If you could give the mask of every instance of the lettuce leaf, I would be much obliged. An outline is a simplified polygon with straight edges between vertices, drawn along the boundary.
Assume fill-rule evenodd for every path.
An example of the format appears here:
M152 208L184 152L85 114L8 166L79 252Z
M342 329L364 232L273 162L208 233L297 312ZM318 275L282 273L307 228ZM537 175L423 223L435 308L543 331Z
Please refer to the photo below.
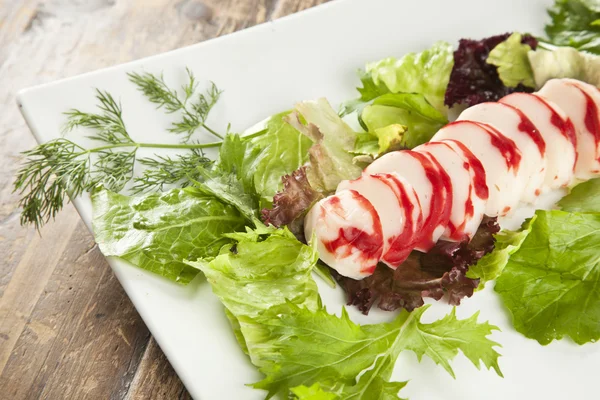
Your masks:
M305 167L301 167L290 175L287 175L282 178L283 186L283 190L274 195L272 208L266 208L262 210L262 219L265 224L277 227L287 226L299 240L304 241L304 232L303 221L305 213L318 201L323 198L322 193L314 190L308 181Z
M247 340L249 334L244 324L239 322L241 317L255 318L274 306L288 302L305 307L309 310L316 310L321 304L316 284L311 276L311 272L319 257L314 247L301 244L288 229L259 226L255 229L246 228L246 232L241 232L225 235L230 239L236 240L236 244L223 247L218 255L213 259L193 261L187 261L188 265L202 271L211 285L214 292L225 306L238 340L242 346L249 354L256 365L259 360L255 359L253 346L260 343Z
M268 320L263 318L261 327L264 344L257 351L257 356L265 360L261 370L267 377L253 386L269 391L269 397L279 393L287 393L289 389L301 385L309 385L317 379L323 389L339 394L342 399L379 399L394 396L405 383L389 383L394 364L400 352L407 350L415 352L419 360L424 354L442 366L454 377L454 373L449 363L460 351L479 368L482 362L488 369L492 368L501 375L498 363L499 356L494 347L499 345L486 337L498 328L487 323L477 323L477 313L468 319L458 320L453 312L442 319L430 324L419 322L427 306L410 313L403 310L394 322L360 326L352 322L344 309L340 317L329 314L323 309L313 312L289 304L270 312ZM357 383L356 376L361 376Z
M550 43L561 46L569 46L584 51L600 54L600 5L597 0L556 0L553 6L547 11L552 20L550 24L545 27L545 31L548 36Z
M494 280L501 275L511 255L519 250L524 241L532 229L535 218L535 216L523 223L521 229L517 231L504 230L494 235L495 241L495 246L493 251L487 254L474 265L470 266L466 276L472 279L479 279L479 285L478 289L483 289L486 282Z
M535 84L537 88L542 87L548 80L556 78L571 78L580 80L591 84L600 88L600 56L577 51L576 49L569 47L558 47L552 50L539 49L528 53L528 57L531 65L535 80Z
M522 35L519 33L514 33L503 42L494 47L487 58L487 63L491 64L496 66L500 79L506 87L516 88L519 84L534 88L535 84L533 77L533 72L527 55L531 48L528 44L522 42Z
M249 222L258 219L259 198L254 185L254 177L260 152L260 148L236 134L227 134L221 146L218 160L211 169L198 168L198 180L194 182L194 187L208 196L212 196L224 203L236 207Z
M368 83L363 89L359 89L363 100L372 99L386 93L386 90L392 93L415 93L423 95L427 101L441 113L446 114L447 110L444 104L444 95L450 76L453 64L453 50L450 44L443 42L437 42L430 48L420 53L409 53L399 59L391 57L375 62L366 65L366 73L371 79L365 77L361 80Z
M392 124L387 126L372 130L374 131L359 134L354 149L351 153L358 155L365 155L371 157L366 159L369 163L374 159L388 152L402 149L405 147L403 144L406 129L403 125L397 124ZM355 156L355 162L357 159Z
M170 190L164 193L156 193L135 197L126 196L103 189L96 191L92 194L93 214L93 229L96 241L104 255L118 257L140 267L180 283L188 283L197 275L198 269L187 265L183 261L215 256L223 245L231 241L222 234L242 229L246 221L234 207L224 204L213 197L204 194L192 188Z
M600 212L600 178L598 178L581 183L573 188L569 194L559 201L558 206L560 206L562 210L574 212Z
M406 132L402 132L402 138L399 145L404 148L412 148L429 141L434 134L443 126L448 123L446 116L431 105L423 95L411 93L398 93L396 94L388 94L381 96L374 100L373 104L366 107L361 114L361 118L368 131L378 135L377 130L383 129L392 125L401 125L406 127ZM380 147L379 151L388 149Z
M281 177L292 173L308 161L308 150L313 145L310 139L300 133L285 120L290 112L284 112L273 116L269 119L266 125L267 132L251 139L251 143L260 148L254 174L254 189L261 198L261 208L270 206L275 193L282 189Z
M347 297L347 304L356 306L366 315L374 304L383 310L392 311L402 307L410 311L424 304L423 297L430 297L438 300L447 294L449 302L456 305L465 297L470 297L480 282L476 279L470 279L466 274L470 267L485 255L491 252L494 248L494 241L493 234L497 233L500 229L495 218L485 218L473 239L468 243L459 243L440 241L426 254L418 252L412 252L408 259L395 270L384 266L377 268L373 275L359 281L339 275L332 269L332 273L346 293Z
M545 345L556 339L568 336L578 344L597 341L600 337L600 266L598 260L598 243L600 243L600 213L572 213L561 211L537 211L531 231L520 247L510 258L502 274L497 280L495 289L512 315L513 322L515 329L527 337L537 340L540 344Z
M301 102L296 107L296 113L290 115L288 122L303 134L312 140L313 144L308 151L310 163L307 167L306 172L309 183L316 190L326 193L333 192L341 181L347 179L354 179L360 176L363 168L354 164L352 152L358 135L337 115L326 99L322 98L317 100ZM306 123L300 121L299 114L303 117Z
M323 390L318 383L316 383L309 387L302 385L289 389L294 396L293 400L335 400L339 397L336 394L329 392Z

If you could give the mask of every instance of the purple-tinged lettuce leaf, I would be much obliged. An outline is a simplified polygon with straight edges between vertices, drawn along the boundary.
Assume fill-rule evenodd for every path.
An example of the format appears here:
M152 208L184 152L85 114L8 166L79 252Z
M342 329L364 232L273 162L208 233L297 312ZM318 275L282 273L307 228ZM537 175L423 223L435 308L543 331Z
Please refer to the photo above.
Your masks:
M390 312L401 307L410 311L422 306L424 302L423 297L430 297L438 300L447 295L449 303L457 305L462 298L471 296L480 281L466 277L469 267L494 249L494 234L500 231L496 219L486 217L472 240L468 243L460 243L440 241L426 254L415 251L395 270L383 265L378 266L373 275L359 281L332 272L346 293L348 304L357 306L366 315L373 305Z
M489 37L481 40L461 39L458 48L454 53L454 64L445 95L445 105L450 106L461 104L470 106L480 103L490 101L496 101L502 97L513 92L530 92L534 90L521 84L513 88L506 87L500 78L497 67L487 62L489 54L495 47L509 38L510 34L506 34ZM529 45L534 50L537 46L537 40L529 35L523 35L521 43Z

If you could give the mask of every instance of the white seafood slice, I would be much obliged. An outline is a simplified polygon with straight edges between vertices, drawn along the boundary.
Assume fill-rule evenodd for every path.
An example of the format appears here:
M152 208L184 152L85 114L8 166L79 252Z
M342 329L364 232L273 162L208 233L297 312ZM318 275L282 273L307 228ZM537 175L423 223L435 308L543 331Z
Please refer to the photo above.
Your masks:
M321 260L342 275L358 280L365 278L373 273L382 254L383 246L383 235L380 219L372 204L364 197L354 190L345 190L321 200L312 207L305 219L305 237L308 242L315 236L317 249Z

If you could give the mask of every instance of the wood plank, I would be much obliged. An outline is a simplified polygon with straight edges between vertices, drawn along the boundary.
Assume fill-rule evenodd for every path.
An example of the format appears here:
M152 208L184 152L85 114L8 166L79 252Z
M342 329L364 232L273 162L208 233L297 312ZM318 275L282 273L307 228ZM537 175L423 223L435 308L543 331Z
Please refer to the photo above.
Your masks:
M166 357L154 339L152 339L149 344L134 379L131 384L131 388L124 400L161 399L174 399L185 400L192 399L180 380L175 374Z
M12 0L0 2L0 104L5 112L0 114L0 254L3 258L0 267L0 393L12 399L47 398L72 398L153 399L190 398L119 285L72 206L67 205L56 221L45 226L40 238L31 227L19 227L18 198L11 188L21 152L33 146L34 142L16 108L14 98L19 89L159 53L238 30L324 2L319 0L132 0L125 2L110 0Z
M149 333L92 239L83 223L73 218L77 224L71 236L64 239L70 244L61 254L60 259L46 284L45 289L28 318L28 322L15 346L0 378L0 385L11 399L50 398L108 398L114 393L126 392L138 366L150 337Z

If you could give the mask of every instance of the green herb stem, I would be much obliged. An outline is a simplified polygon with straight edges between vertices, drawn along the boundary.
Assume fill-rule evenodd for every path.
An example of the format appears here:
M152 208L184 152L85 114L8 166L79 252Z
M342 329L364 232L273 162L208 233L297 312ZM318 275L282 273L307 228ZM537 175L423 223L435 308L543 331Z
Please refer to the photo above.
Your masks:
M217 142L198 144L166 144L144 143L130 142L132 143L125 143L109 145L94 148L86 150L79 154L93 153L111 149L128 147L143 148L175 149L200 149L220 147L222 144L222 142Z

